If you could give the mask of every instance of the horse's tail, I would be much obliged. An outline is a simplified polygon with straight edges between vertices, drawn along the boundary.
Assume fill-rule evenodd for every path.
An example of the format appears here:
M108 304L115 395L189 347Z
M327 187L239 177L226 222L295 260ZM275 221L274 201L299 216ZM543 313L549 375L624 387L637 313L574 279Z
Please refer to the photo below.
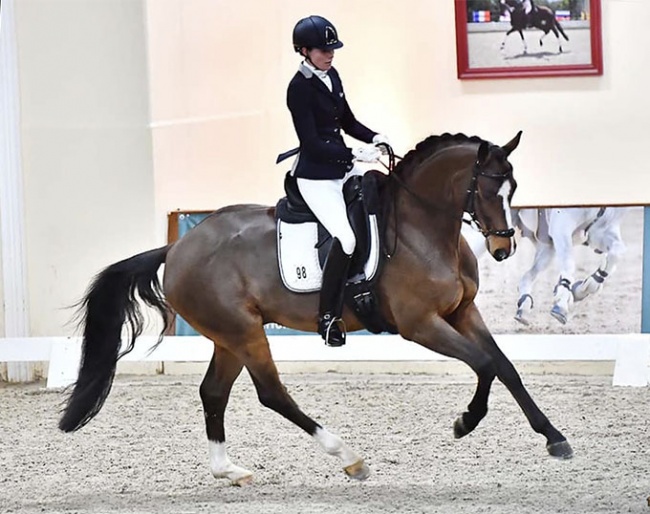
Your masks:
M560 23L557 19L556 20L554 17L555 25L561 34L565 39L567 41L569 41L569 39L565 32L564 31Z
M165 261L170 245L160 248L142 253L109 266L97 275L79 305L80 326L83 330L82 355L78 378L67 400L59 425L61 431L70 432L82 427L99 413L111 389L118 359L132 350L136 339L142 332L145 324L136 295L136 291L146 304L158 310L165 322L158 343L169 326L171 318L171 309L165 300L156 271ZM130 342L120 354L122 326L128 323Z

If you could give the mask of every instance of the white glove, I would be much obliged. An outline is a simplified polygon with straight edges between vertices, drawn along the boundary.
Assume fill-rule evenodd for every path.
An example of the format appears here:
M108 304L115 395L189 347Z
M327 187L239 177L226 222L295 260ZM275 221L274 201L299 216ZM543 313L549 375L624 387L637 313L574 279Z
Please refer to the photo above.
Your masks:
M390 141L389 143L388 137L382 134L376 134L373 138L372 143L375 145L381 144L385 144L390 146ZM382 146L378 148L380 148L382 154L384 154L384 155L388 153L386 147Z
M354 157L354 160L362 162L371 163L376 162L380 159L381 155L381 151L376 147L372 145L367 145L352 149L352 153Z

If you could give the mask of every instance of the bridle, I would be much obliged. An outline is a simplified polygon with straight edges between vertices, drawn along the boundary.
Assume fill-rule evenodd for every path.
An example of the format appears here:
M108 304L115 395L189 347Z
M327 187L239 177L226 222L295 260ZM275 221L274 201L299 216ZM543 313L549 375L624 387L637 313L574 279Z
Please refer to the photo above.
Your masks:
M483 226L478 218L475 207L478 190L478 178L483 177L495 180L502 180L511 179L512 175L511 171L506 174L492 174L482 170L478 159L474 164L472 171L472 177L467 190L467 195L465 205L463 211L471 216L469 220L464 218L460 221L473 225L486 238L490 236L508 238L514 237L515 232L514 228L503 230L497 230L486 228ZM385 143L381 143L376 146L385 148L388 159L388 166L381 161L379 162L389 171L388 178L394 180L397 185L403 189L410 195L426 210L440 212L441 208L413 191L394 170L397 160L403 158L395 154L391 146ZM395 253L397 242L397 219L396 196L397 195L393 194L393 212L395 219L395 239L392 251L387 251L386 254L389 259Z
M476 195L478 191L478 186L477 181L479 176L504 182L511 179L512 175L511 170L506 174L491 174L481 170L479 162L476 161L473 168L472 178L467 191L467 198L464 212L468 213L471 219L469 220L463 219L463 222L467 223L471 226L473 224L486 238L490 236L509 238L513 237L515 233L514 227L504 230L487 229L482 226L476 214L475 201Z

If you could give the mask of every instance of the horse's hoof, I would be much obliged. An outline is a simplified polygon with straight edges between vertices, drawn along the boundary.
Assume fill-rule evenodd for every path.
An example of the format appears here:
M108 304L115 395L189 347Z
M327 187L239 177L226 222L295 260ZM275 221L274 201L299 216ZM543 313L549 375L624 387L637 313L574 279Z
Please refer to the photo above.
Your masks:
M567 323L568 317L568 312L567 312L558 306L556 304L551 310L550 314L557 320L564 325L565 324Z
M515 313L514 319L520 323L526 326L530 326L530 323L524 316L523 310L517 310L516 315Z
M454 438L459 439L465 436L471 432L466 426L463 420L463 416L459 416L455 421L453 426Z
M250 475L244 476L231 481L231 485L235 487L244 487L249 485L252 484L253 480L253 476L251 473Z
M231 464L228 468L217 471L212 470L213 477L216 479L226 479L230 481L231 485L236 486L244 486L250 484L253 480L253 473L244 468Z
M547 444L547 450L549 454L553 457L561 459L569 459L573 457L573 451L569 443L565 440L560 442Z
M370 469L361 458L360 460L355 463L344 468L345 473L351 478L353 479L362 481L368 478L370 474Z

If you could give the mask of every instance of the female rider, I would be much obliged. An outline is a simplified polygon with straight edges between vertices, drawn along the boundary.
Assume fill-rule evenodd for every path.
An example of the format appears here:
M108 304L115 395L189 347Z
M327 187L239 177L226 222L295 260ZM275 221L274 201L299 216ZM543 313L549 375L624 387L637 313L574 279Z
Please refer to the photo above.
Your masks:
M331 235L333 240L324 266L318 317L318 331L329 346L345 345L345 330L340 321L350 262L356 243L354 234L348 221L343 193L343 184L352 175L365 173L354 162L376 162L382 152L374 145L388 142L386 137L371 130L356 120L347 102L339 74L332 65L335 50L343 46L332 23L320 16L310 16L299 21L293 31L293 47L304 58L287 89L287 103L300 144L298 156L292 168L292 172L304 201ZM354 149L345 146L341 131L367 144Z

